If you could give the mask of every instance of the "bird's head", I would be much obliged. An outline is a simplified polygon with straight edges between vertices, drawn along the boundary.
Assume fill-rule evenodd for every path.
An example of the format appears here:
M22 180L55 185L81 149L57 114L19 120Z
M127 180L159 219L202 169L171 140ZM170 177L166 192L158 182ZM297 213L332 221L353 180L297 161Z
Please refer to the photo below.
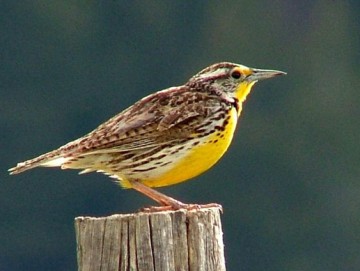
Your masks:
M285 75L286 73L281 71L250 68L243 65L226 62L214 64L204 69L190 79L188 83L190 86L207 91L213 92L218 95L225 95L228 97L236 97L241 103L245 100L247 95L250 93L252 87L257 81L274 77L280 75Z

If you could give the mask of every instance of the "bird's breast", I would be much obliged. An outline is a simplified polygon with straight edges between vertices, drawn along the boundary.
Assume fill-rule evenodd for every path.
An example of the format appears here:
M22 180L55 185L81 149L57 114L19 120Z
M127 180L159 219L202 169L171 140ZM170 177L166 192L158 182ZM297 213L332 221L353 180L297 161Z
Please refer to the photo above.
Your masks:
M210 168L221 158L228 148L232 140L236 126L238 117L238 113L235 107L231 107L230 109L222 113L221 117L213 116L217 119L212 120L208 127L200 132L202 133L195 134L186 142L180 146L174 147L170 150L163 150L168 153L164 159L164 166L160 167L156 170L149 172L147 178L140 178L144 184L153 187L167 186L185 181L201 174Z

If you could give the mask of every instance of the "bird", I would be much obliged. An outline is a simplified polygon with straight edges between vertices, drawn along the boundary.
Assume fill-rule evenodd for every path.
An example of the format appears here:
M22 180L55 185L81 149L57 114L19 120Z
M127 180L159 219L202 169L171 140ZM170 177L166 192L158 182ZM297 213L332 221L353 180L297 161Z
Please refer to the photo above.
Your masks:
M101 172L115 179L124 188L132 188L154 200L164 208L175 209L185 208L190 205L161 193L153 188L172 185L186 181L201 174L214 166L227 150L233 138L237 123L242 111L243 104L257 81L287 74L281 71L251 68L244 65L228 62L221 62L208 66L190 78L185 84L158 91L143 98L102 124L87 134L56 149L24 162L19 163L8 171L12 175L37 167L59 167L63 169L79 169L81 174L92 172Z

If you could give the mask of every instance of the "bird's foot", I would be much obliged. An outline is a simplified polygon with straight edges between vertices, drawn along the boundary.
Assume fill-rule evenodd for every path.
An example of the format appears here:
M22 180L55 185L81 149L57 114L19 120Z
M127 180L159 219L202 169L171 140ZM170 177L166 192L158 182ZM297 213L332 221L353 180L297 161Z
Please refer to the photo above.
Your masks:
M174 211L181 210L183 209L188 211L195 210L210 208L219 208L222 214L223 210L221 205L216 203L202 204L185 204L177 201L176 205L153 206L145 207L140 209L139 211L149 213L159 212L166 211Z

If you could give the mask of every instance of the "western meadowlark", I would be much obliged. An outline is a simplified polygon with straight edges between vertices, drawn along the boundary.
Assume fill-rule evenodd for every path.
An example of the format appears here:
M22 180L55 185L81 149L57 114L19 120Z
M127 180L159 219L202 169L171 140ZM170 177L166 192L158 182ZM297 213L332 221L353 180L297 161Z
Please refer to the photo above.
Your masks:
M30 160L18 163L16 167L9 169L10 174L16 174L35 167L61 167L61 169L83 169L79 174L95 171L104 173L117 179L123 188L132 188L146 195L164 206L176 209L188 206L151 188L171 185L185 181L199 175L213 166L223 155L231 143L238 119L242 110L242 105L256 81L286 74L281 71L256 69L233 63L223 62L209 66L192 77L188 82L181 86L171 87L147 96L104 123L88 134L57 149Z

